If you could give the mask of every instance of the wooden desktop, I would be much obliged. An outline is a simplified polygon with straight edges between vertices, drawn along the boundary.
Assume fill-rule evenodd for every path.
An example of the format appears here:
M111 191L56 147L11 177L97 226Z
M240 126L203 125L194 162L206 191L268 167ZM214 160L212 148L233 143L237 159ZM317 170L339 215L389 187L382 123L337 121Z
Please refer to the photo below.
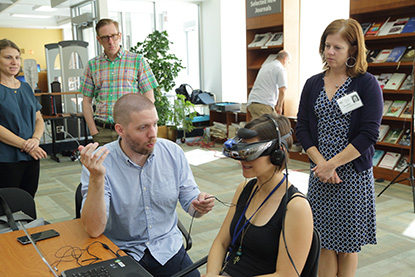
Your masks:
M29 276L53 276L46 264L42 260L32 244L23 245L18 242L17 238L25 235L23 230L13 232L0 234L0 276L4 277ZM29 234L51 229L58 231L60 236L36 242L36 244L45 258L51 265L60 259L54 256L64 246L78 247L84 249L93 242L97 241L107 244L112 251L116 252L119 248L106 237L102 235L97 238L92 238L87 234L82 225L80 219L73 220L50 224L38 227L28 229ZM115 258L115 256L111 251L107 250L99 243L96 243L89 248L90 252L103 260ZM74 258L69 257L64 259L57 267L58 271L57 275L60 275L62 271L79 266ZM93 258L85 252L80 260ZM120 255L125 256L126 255L123 251L119 251ZM90 261L81 263L83 265L88 265Z

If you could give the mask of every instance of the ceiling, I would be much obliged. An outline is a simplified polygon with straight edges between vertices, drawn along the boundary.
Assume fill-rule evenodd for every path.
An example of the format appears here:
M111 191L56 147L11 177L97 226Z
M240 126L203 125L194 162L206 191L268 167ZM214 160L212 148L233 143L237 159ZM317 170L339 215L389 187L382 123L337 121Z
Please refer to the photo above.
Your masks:
M0 0L0 27L27 28L62 28L63 25L70 23L70 7L85 1L86 0ZM40 11L35 9L41 6L51 7L51 3L56 10L52 11ZM45 17L43 18L34 18L36 17ZM17 14L20 17L16 17Z

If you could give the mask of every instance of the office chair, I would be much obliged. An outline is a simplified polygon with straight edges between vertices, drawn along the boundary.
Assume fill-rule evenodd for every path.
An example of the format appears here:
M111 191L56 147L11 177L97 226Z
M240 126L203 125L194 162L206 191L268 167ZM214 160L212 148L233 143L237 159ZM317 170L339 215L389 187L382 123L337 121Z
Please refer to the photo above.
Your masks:
M9 206L12 213L14 212L21 211L35 219L37 218L35 202L32 196L26 191L19 188L13 187L8 188L0 188L0 194L5 200ZM6 213L0 205L0 216Z
M307 259L304 267L301 273L301 276L304 276L317 277L319 261L321 249L320 242L320 236L317 230L314 228L313 232L313 236L312 243Z

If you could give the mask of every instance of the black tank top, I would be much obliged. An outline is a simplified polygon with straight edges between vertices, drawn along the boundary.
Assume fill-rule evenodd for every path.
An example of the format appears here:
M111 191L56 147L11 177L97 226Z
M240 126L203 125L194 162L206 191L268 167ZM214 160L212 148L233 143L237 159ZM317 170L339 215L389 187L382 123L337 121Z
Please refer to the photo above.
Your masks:
M264 226L258 227L254 225L249 226L244 236L242 247L242 254L238 263L234 264L234 259L240 245L241 237L240 234L230 252L227 264L224 271L231 276L251 276L274 273L276 270L276 263L278 254L280 234L282 227L282 221L283 213L286 207L286 194L285 194L276 212ZM252 191L256 183L256 179L252 179L244 188L238 200L236 211L231 223L230 230L231 237L233 236L236 225L242 213ZM288 199L291 199L292 195L299 192L295 186L291 185L288 190ZM238 228L240 228L244 221L243 219Z

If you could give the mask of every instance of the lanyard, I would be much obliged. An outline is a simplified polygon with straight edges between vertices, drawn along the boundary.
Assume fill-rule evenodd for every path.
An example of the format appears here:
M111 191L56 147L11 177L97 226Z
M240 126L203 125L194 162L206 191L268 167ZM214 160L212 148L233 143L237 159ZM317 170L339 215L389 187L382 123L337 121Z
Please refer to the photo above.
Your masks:
M282 179L277 185L269 194L264 200L254 213L252 215L239 230L237 233L237 230L239 225L242 219L245 215L247 209L253 197L257 191L258 187L255 188L255 190L249 199L240 217L234 230L234 234L233 234L231 246L233 246L235 243L237 238L245 227L250 221L252 218L265 203L278 188L279 188L286 178L286 177L285 173L284 176Z

